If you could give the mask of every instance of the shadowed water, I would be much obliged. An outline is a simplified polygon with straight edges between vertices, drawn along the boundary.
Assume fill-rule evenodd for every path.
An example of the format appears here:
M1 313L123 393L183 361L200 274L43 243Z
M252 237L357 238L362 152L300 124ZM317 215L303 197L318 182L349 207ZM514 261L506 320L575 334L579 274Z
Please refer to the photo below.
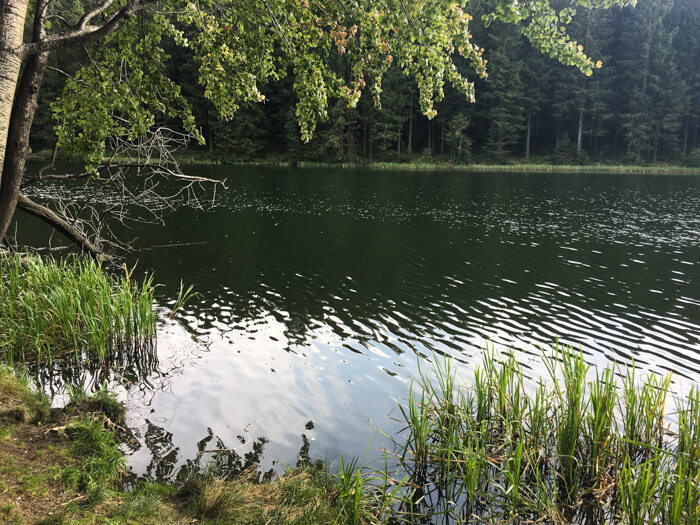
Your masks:
M295 463L300 452L314 457L365 456L373 425L391 434L402 427L388 417L417 368L417 356L450 355L460 362L460 372L468 382L486 344L513 349L532 378L544 372L538 357L555 340L581 347L589 364L634 362L645 371L674 373L674 390L685 391L700 378L700 177L685 176L528 173L474 173L220 167L196 167L190 172L227 180L227 190L218 189L214 206L204 211L181 205L164 224L125 232L136 238L129 265L138 260L137 273L154 270L159 303L164 313L173 304L181 279L200 294L171 321L163 319L158 337L157 364L139 374L117 376L136 431L129 460L136 475L170 477L186 462L206 458L210 449L234 449L232 471L257 462L267 472L276 462ZM375 430L368 457L378 458L383 437ZM20 239L40 239L40 232L30 228L18 231ZM87 190L76 184L74 196Z

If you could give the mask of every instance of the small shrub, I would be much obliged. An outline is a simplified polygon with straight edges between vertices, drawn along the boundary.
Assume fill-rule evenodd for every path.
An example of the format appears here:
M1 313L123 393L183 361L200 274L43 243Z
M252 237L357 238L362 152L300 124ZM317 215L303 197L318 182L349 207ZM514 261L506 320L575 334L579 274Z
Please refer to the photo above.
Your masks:
M698 168L700 167L700 147L696 147L691 149L687 156L686 163L689 167L693 167Z
M553 154L553 163L559 165L574 165L578 164L578 153L576 144L572 142L567 133L562 133L557 139Z

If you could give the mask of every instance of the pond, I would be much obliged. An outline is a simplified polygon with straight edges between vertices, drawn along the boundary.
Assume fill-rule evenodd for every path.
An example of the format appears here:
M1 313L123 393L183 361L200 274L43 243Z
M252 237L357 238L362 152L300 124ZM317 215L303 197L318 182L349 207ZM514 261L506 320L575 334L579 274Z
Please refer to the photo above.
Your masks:
M124 232L135 239L126 264L138 262L136 274L154 271L162 317L155 358L141 376L128 367L116 368L115 382L127 405L135 435L128 456L135 475L171 478L184 463L204 460L210 450L231 449L231 470L257 464L264 474L296 461L300 455L337 460L338 455L379 458L385 437L402 429L392 417L422 359L443 355L454 357L463 380L469 382L487 344L503 352L510 348L532 379L545 372L539 357L556 339L581 349L590 365L633 362L645 372L674 373L673 389L684 393L700 379L700 177L569 173L488 173L197 166L189 173L228 180L212 205L201 209L181 205L164 223ZM182 281L200 294L170 320L166 317ZM39 231L23 224L18 232L20 241L41 236Z

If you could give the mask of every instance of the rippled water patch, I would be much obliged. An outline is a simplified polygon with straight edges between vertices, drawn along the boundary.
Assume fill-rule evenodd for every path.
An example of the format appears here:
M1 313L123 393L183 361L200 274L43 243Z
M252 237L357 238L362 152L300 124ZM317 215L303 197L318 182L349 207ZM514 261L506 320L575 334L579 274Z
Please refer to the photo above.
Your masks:
M674 373L672 389L682 391L700 380L700 178L689 176L348 171L205 167L200 174L227 179L229 189L210 211L181 207L162 225L124 233L134 236L139 271L156 271L158 301L166 307L176 294L182 278L202 295L186 307L174 322L163 322L159 336L157 370L144 372L144 382L122 386L138 431L131 460L135 473L165 477L215 444L236 449L242 461L259 462L265 472L279 462L293 462L302 449L317 457L365 454L373 425L390 433L401 428L388 417L417 369L417 358L441 354L453 357L468 382L486 344L512 349L532 379L543 373L540 355L555 339L581 348L588 363L635 363L644 372ZM380 443L373 443L369 457L377 457Z

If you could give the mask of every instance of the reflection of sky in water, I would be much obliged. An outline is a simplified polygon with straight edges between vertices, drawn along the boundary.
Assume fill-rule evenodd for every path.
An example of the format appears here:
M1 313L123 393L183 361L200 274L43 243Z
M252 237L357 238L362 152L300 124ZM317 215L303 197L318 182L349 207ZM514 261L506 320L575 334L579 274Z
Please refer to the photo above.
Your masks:
M555 339L580 348L591 365L636 363L643 372L674 372L674 390L684 392L700 380L700 289L697 262L700 258L700 178L569 174L422 173L275 169L203 167L201 175L228 177L229 189L209 212L182 207L162 226L139 231L133 261L139 259L139 271L155 270L158 300L164 307L171 305L182 280L202 295L183 309L178 322L164 321L159 335L158 357L163 374L149 374L150 385L130 385L122 394L128 399L141 448L129 456L136 473L172 475L174 466L196 458L199 448L234 447L242 462L260 460L265 471L276 461L293 464L307 439L312 457L364 456L371 432L370 458L378 457L383 438L372 426L392 434L402 427L389 417L398 400L406 396L409 378L418 372L417 356L448 355L456 359L467 384L488 343L503 352L511 348L531 379L546 373L540 357ZM162 459L159 472L150 464L152 453Z
M261 471L274 467L275 462L294 463L304 437L310 441L312 458L336 457L340 452L378 460L383 442L380 430L392 435L402 427L389 417L397 414L396 401L406 396L408 379L419 373L416 355L432 358L433 353L453 356L464 383L471 383L483 349L488 345L503 353L512 348L534 387L538 377L546 374L541 355L561 332L560 342L581 348L588 363L603 366L612 361L627 365L633 356L641 372L683 371L674 376L673 391L685 393L700 376L689 360L697 364L698 326L646 312L622 316L587 310L575 304L548 302L545 298L558 292L555 283L542 283L532 295L517 302L505 297L481 300L469 311L438 304L430 306L445 313L439 322L407 327L402 313L385 311L378 320L355 321L347 326L330 307L324 319L310 319L301 342L290 333L285 312L276 311L228 324L217 318L203 320L188 316L188 326L207 342L198 344L175 323L160 335L160 348L185 346L175 353L186 358L182 368L171 376L168 389L156 394L145 413L138 399L130 399L132 422L143 427L144 416L151 423L173 433L172 445L178 449L177 462L197 456L196 439L210 433L243 454L257 438L267 438ZM130 458L134 471L141 474L152 457L145 448ZM595 380L595 367L590 368L590 379ZM544 313L544 320L532 317Z

